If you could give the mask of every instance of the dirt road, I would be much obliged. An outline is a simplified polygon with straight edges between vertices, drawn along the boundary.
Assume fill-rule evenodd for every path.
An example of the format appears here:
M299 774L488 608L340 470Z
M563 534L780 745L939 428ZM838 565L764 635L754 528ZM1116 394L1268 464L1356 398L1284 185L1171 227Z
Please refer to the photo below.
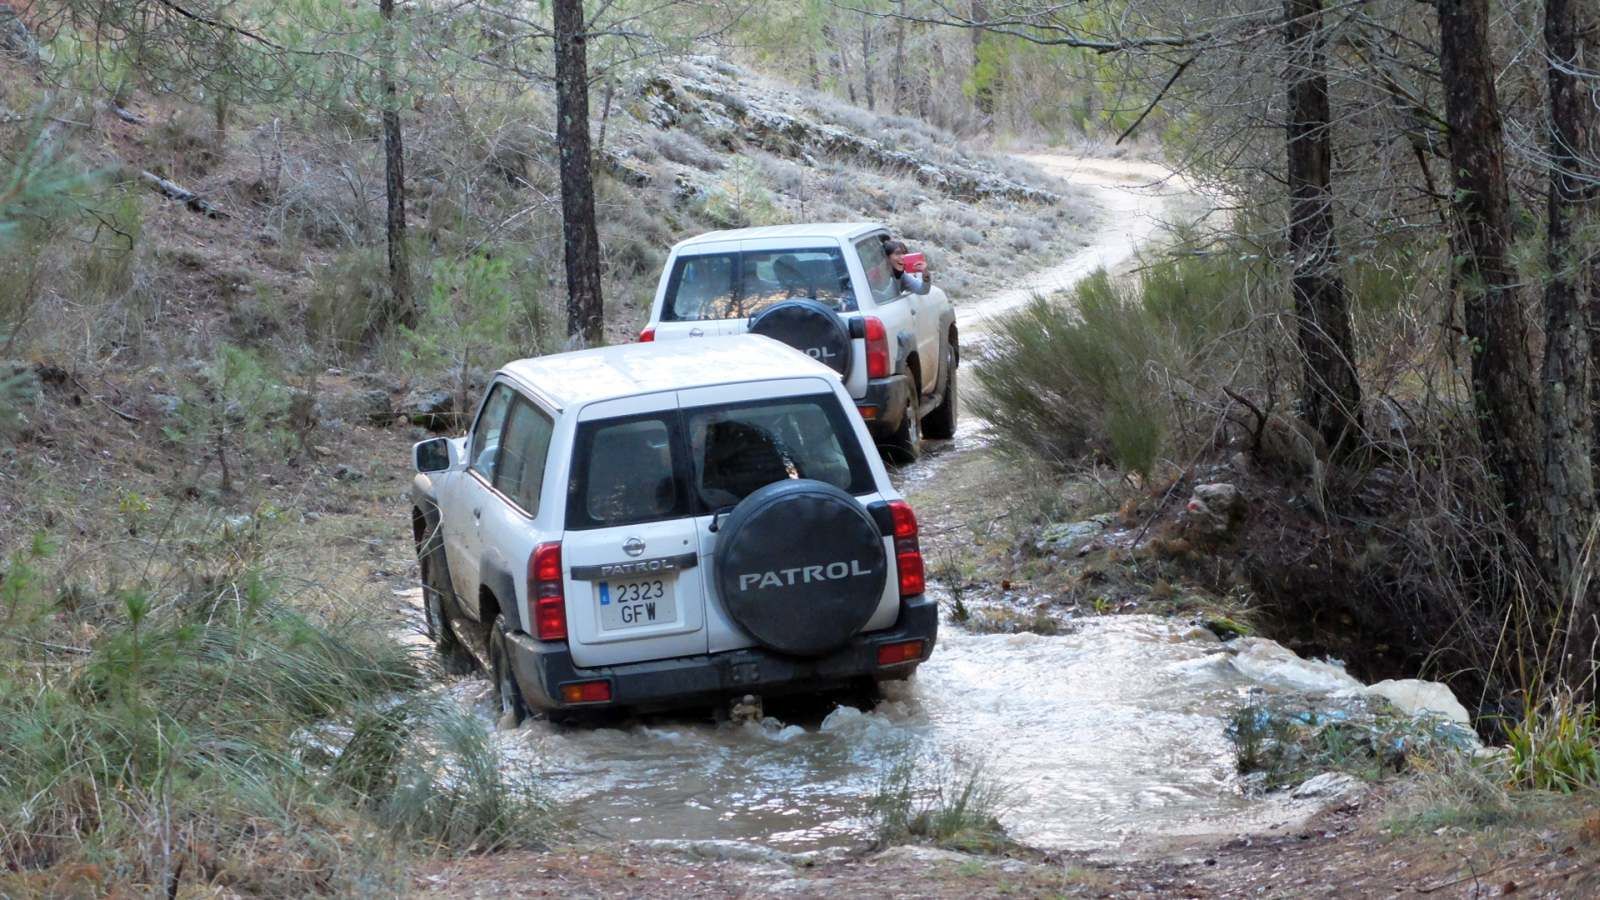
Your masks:
M1097 221L1089 244L1055 266L1028 275L1023 283L960 306L958 321L964 340L974 339L984 331L987 321L1019 306L1037 294L1050 295L1067 289L1099 268L1116 271L1128 264L1140 248L1149 244L1191 196L1188 185L1161 165L1139 161L1098 159L1053 153L1021 154L1021 157L1044 171L1086 190L1094 199Z

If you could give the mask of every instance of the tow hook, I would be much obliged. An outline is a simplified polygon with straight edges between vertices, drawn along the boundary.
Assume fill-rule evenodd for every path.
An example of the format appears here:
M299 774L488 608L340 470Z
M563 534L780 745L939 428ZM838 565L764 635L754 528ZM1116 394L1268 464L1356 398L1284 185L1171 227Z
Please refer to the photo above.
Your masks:
M764 718L762 697L751 694L747 694L739 698L734 699L731 703L728 716L730 722L737 725L747 722L758 723Z

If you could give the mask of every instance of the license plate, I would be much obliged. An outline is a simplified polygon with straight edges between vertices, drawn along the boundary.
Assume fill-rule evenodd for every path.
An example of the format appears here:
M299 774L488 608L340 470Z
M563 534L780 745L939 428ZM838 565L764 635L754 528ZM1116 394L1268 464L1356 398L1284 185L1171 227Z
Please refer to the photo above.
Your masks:
M645 627L676 621L675 586L675 574L668 574L663 577L621 581L598 581L596 586L600 625L603 630L611 631Z

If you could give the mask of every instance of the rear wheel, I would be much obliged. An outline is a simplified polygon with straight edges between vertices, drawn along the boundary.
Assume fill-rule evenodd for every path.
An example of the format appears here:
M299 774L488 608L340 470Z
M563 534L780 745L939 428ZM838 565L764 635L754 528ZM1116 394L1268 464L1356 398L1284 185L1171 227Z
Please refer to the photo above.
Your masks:
M930 438L943 440L952 439L956 431L958 398L957 387L957 370L954 349L947 347L943 352L941 361L946 373L946 387L939 405L925 417L922 423L924 435Z
M419 562L422 574L424 610L426 633L446 672L452 675L462 675L470 673L478 667L476 661L455 635L446 611L445 599L452 591L447 563L442 546L436 546L424 553L419 546ZM432 540L437 545L437 537Z
M891 461L902 465L915 462L920 454L922 433L920 420L917 414L914 396L908 400L898 428L889 437L884 446L885 453Z
M530 712L511 667L506 621L504 615L498 615L495 621L490 636L490 659L500 723L508 727L516 727L529 717Z

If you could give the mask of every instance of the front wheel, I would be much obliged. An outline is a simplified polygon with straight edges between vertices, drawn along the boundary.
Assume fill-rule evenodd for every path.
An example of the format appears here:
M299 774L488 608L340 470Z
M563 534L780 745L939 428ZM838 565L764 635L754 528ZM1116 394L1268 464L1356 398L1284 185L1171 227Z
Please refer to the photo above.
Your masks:
M502 727L515 728L530 716L530 712L511 667L509 641L504 614L496 617L490 637L490 659L499 715L499 723Z
M443 548L436 543L432 549L425 552L418 548L423 587L423 602L426 632L443 667L449 675L469 675L477 666L476 661L454 633L446 611L444 600L452 590L448 568Z
M957 426L958 403L957 380L958 369L953 349L946 347L942 360L946 373L946 387L939 405L924 418L922 425L925 436L935 439L946 440L954 437Z

